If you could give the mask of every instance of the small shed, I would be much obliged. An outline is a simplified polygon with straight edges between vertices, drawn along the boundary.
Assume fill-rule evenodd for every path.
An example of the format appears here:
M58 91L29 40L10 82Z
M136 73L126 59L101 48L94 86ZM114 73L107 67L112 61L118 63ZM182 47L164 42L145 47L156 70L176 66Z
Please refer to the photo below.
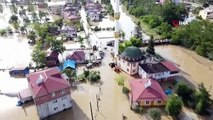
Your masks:
M29 74L29 68L27 67L13 67L9 72L10 76L20 76L18 75L25 76L27 74Z
M66 60L63 64L63 69L62 70L66 69L67 68L76 69L76 62L73 60Z

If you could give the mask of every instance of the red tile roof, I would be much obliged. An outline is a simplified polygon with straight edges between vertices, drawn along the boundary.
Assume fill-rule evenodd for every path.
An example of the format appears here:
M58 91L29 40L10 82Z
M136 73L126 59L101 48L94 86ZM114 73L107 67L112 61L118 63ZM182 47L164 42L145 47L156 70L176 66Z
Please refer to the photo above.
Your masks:
M160 63L162 64L166 67L172 72L179 72L179 69L171 62L167 61L164 61Z
M85 60L85 55L84 51L75 51L74 53L67 56L66 59L69 60L67 59L74 60L81 60L79 61Z
M34 98L35 98L47 95L53 92L54 92L68 88L70 88L70 84L66 81L68 80L62 79L64 78L57 75L61 72L56 68L58 67L53 67L55 68L51 68L44 70L28 74L27 77L29 84L30 85L32 94ZM38 82L40 78L40 80L42 79L43 83L42 81L39 85Z
M139 101L143 99L161 99L166 100L167 98L167 97L160 85L157 81L149 79L134 79L136 80L132 80L130 81L131 93L131 101L136 102L134 101Z

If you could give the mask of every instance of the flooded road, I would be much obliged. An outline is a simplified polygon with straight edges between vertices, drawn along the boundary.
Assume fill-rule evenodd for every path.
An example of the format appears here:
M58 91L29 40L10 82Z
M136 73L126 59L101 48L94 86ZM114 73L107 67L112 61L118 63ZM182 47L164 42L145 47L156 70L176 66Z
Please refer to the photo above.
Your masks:
M199 83L203 82L207 89L209 89L212 85L213 87L213 62L198 55L194 52L181 47L169 45L167 46L159 46L155 47L156 52L160 54L163 57L177 64L179 68L183 71L185 77L187 77L187 79L192 80L197 83ZM211 94L213 97L213 91L211 88Z

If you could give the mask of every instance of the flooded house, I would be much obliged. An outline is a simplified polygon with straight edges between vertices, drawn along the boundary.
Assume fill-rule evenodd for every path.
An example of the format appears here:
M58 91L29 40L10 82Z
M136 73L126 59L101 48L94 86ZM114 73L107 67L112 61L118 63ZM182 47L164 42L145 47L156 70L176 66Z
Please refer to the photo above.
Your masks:
M12 68L9 72L9 73L11 77L14 76L12 77L19 76L24 76L30 72L28 67L24 66L16 66Z
M76 6L75 6L71 3L66 3L63 7L62 12L62 16L65 20L66 19L73 21L79 21L81 18L78 12L79 10L80 9Z
M66 59L67 60L73 60L78 64L85 63L86 61L86 56L84 51L82 50L78 50L80 51L75 51L67 56Z
M63 26L61 30L61 32L65 34L66 37L72 38L76 38L77 36L77 29L73 26L65 25L67 26Z
M154 80L150 79L134 79L129 81L130 87L130 92L129 97L131 105L131 108L135 109L136 107L136 106L140 105L144 107L153 106L158 106L165 105L167 100L167 96L163 90L158 82Z
M27 77L28 82L29 84L29 88L32 94L32 97L36 106L39 117L41 119L70 108L72 107L71 96L70 88L72 87L70 85L60 73L59 69L56 67L53 68L51 68L43 70L28 74Z
M50 53L46 58L46 66L49 67L53 67L59 65L59 63L60 63L58 58L59 54L58 52L54 51Z
M101 12L103 8L102 8L101 4L96 3L88 2L85 7L86 9L87 17L92 21L102 21L100 20L104 17L102 17L102 13Z
M146 79L150 78L158 80L161 80L166 79L174 75L179 72L178 68L172 63L168 61L162 61L164 62L154 63L149 63L139 64L139 68L138 73L141 77L141 78Z
M60 15L62 14L62 5L51 5L53 6L48 6L48 9L51 14Z

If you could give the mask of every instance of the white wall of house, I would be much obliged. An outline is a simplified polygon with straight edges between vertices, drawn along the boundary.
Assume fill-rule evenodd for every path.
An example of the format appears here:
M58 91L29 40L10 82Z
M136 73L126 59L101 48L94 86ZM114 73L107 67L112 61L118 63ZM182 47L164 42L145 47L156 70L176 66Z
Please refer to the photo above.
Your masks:
M129 62L123 59L119 59L121 60L118 60L118 67L130 75L133 75L138 73L138 69L140 61L138 62Z
M37 107L40 118L44 118L48 116L59 112L65 110L63 109L67 109L71 107L72 107L71 99L71 95L69 94L70 95L66 95L56 99L50 101L46 103L40 104L42 105L37 105Z
M44 104L36 105L37 107L38 113L41 119L47 117L49 114L48 104L46 103L42 103Z
M170 76L170 71L163 72L159 73L150 74L146 73L139 65L139 69L138 74L139 74L141 78L145 79L150 78L158 79L162 79L166 78Z

